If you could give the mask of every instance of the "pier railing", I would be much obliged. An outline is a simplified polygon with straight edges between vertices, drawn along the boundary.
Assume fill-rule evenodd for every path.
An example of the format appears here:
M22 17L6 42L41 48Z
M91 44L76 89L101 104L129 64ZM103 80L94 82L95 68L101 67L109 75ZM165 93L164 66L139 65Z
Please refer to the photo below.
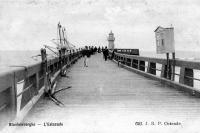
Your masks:
M5 126L5 124L11 121L15 118L21 115L26 115L22 113L26 113L30 108L30 106L33 106L34 102L36 102L43 93L44 91L44 75L42 62L36 64L28 66L16 66L16 69L9 72L1 73L0 78L0 127ZM81 56L81 51L73 51L75 52L62 56L62 58L57 57L52 59L48 59L47 62L47 71L50 75L50 78L52 85L56 80L61 70L61 69L69 67L69 66L77 61L82 55Z
M194 71L196 71L200 70L200 62L191 61L177 60L179 59L174 60L170 59L169 61L169 65L167 65L167 60L165 59L156 58L144 57L136 55L132 55L124 53L117 52L117 50L115 50L115 54L114 55L113 60L120 65L125 67L133 71L146 77L152 78L161 81L161 82L174 87L177 88L181 89L185 91L191 92L192 95L198 95L199 97L200 89L193 85L195 81L200 81L198 78L194 77ZM175 82L175 78L173 77L178 77L178 81ZM113 51L110 51L110 57L113 53ZM178 72L172 69L176 69L180 71Z

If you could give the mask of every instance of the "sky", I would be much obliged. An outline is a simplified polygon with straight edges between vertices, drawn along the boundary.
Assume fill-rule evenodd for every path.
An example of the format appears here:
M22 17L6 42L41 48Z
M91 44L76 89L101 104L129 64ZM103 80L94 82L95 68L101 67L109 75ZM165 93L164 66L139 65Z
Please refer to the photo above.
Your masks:
M86 45L101 45L105 46L108 45L107 37L111 29L116 39L115 44L115 48L138 48L141 50L152 51L156 51L155 36L154 30L159 26L166 27L174 26L175 42L175 50L181 50L200 51L200 0L0 0L0 50L38 50L44 46L42 45L48 45L56 47L51 40L57 38L57 25L59 21L66 29L68 40L79 48Z

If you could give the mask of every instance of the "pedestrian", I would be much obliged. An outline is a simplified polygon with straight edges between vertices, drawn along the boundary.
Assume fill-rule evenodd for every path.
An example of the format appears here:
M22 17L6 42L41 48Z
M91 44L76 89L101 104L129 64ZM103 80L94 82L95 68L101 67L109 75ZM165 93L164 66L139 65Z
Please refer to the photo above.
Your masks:
M114 58L115 54L114 50L113 50L111 58L111 60Z
M95 54L94 53L94 47L92 45L91 50L91 55Z
M94 50L95 55L97 51L97 47L95 45Z
M99 45L98 52L99 53L101 53L101 49Z
M103 52L104 58L106 62L108 57L109 52L106 46Z
M84 67L88 67L88 59L90 55L89 51L87 46L85 46L85 48L82 52L82 54L84 58Z
M102 45L101 51L103 52L104 51L104 47Z

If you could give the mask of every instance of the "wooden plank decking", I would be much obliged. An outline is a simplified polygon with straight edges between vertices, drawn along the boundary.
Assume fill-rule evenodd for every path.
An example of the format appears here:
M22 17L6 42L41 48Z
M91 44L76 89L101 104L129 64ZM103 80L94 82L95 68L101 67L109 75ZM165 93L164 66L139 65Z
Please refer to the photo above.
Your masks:
M46 99L41 99L25 119L24 122L33 122L37 125L33 127L21 127L16 131L23 132L46 132L80 133L135 133L139 132L144 133L150 133L181 132L179 133L185 132L198 131L198 127L200 119L200 99L190 96L187 94L176 90L176 89L165 86L154 80L148 79L119 67L111 61L104 61L101 54L96 54L91 57L89 61L89 67L83 67L83 59L80 60L68 70L68 74L69 78L61 78L58 83L57 89L71 86L72 87L61 92L57 93L56 97L65 104L64 108L56 105L51 101ZM63 126L53 127L47 127L42 125L46 122L59 122L63 123ZM169 126L164 125L164 122L178 122L182 125ZM136 122L143 122L142 126L135 125ZM151 121L155 123L155 125L150 125ZM144 125L147 121L148 125ZM160 125L156 124L160 121Z

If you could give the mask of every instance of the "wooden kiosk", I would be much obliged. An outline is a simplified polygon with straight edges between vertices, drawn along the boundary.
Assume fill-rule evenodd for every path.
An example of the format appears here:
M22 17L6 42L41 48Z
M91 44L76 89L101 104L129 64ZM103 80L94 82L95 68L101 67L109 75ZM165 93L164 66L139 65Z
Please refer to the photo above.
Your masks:
M155 32L156 44L156 48L157 54L166 54L167 61L166 64L166 71L163 77L168 78L166 79L174 80L175 74L175 53L174 36L174 28L172 27L168 28L164 28L160 26L158 26L156 30L153 32ZM170 62L169 57L169 53L172 53L172 62Z

